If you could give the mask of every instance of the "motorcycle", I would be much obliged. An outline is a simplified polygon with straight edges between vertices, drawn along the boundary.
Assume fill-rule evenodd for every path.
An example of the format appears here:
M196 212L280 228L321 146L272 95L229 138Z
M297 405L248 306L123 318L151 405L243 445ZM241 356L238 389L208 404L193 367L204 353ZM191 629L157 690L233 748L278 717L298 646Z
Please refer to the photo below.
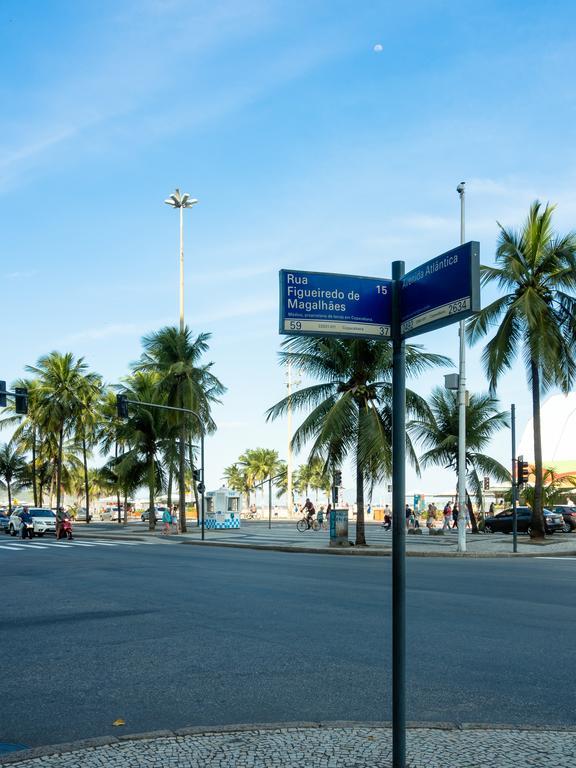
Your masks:
M28 538L32 539L34 536L34 522L26 523L28 522L22 522L21 531L21 535L22 539Z
M65 518L60 525L59 537L57 538L62 538L66 537L68 540L72 540L72 524L70 518Z

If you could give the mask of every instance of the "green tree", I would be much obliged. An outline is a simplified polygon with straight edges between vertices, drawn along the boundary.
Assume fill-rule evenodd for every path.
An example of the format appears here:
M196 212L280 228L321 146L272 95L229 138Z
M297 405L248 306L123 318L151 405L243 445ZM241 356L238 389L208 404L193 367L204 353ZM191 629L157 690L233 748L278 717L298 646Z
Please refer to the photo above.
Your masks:
M565 505L569 497L574 494L574 490L576 487L576 476L563 473L559 473L552 467L548 467L543 470L543 475L542 498L544 508L548 508L557 505ZM534 486L526 485L521 489L520 494L522 501L533 508L535 490Z
M248 473L247 467L239 463L235 463L225 468L223 472L223 476L226 481L229 488L243 494L244 498L244 506L247 510L250 505L250 492L253 488L253 484Z
M392 415L391 410L392 348L389 342L374 340L321 337L290 336L282 343L284 350L280 355L281 363L303 370L311 379L320 379L321 383L309 386L292 393L290 399L292 408L310 411L292 438L292 446L297 452L312 440L308 461L318 458L322 459L326 467L340 466L348 455L352 456L356 471L356 500L357 506L356 545L366 545L364 519L364 498L365 484L384 479L391 472L391 437ZM406 345L406 376L421 374L435 366L451 364L446 357L423 352L418 345ZM407 389L406 400L408 415L421 416L429 412L424 399ZM287 413L288 400L287 396L267 411L267 419L274 419ZM417 467L417 458L407 435L407 452Z
M75 437L79 444L82 454L85 506L85 520L87 524L90 520L90 485L89 480L88 457L91 450L97 443L98 425L102 418L102 407L104 391L101 378L95 374L89 374L82 377L78 395L79 399L79 407L76 413L74 424Z
M219 397L225 392L225 388L212 372L213 363L202 364L201 359L208 350L209 333L201 333L194 340L187 326L182 330L172 327L166 327L143 338L144 353L135 367L136 371L156 372L158 376L158 390L168 406L193 410L199 418L180 412L168 412L167 422L179 426L179 515L181 531L186 532L185 497L187 435L212 434L217 427L211 416L211 405L220 402ZM197 490L194 482L197 505L199 510Z
M0 480L7 489L9 512L12 513L12 492L13 488L18 487L21 481L26 475L27 465L25 460L12 443L7 443L0 446Z
M82 394L88 382L98 380L97 374L87 373L87 367L82 358L76 359L72 353L53 352L40 358L35 366L27 366L27 370L37 378L37 385L35 391L35 404L41 429L46 433L51 433L57 438L58 446L56 461L56 506L61 507L62 479L62 455L64 438L72 429L82 407Z
M478 533L477 525L469 495L474 495L478 504L483 504L483 476L488 476L500 481L510 481L510 473L502 464L483 452L497 431L508 425L508 412L497 411L498 402L490 394L471 394L466 412L466 453L467 501L473 532ZM413 436L420 441L427 451L419 457L421 467L436 466L452 469L458 476L458 451L459 417L457 392L438 387L433 389L429 400L430 412L422 419L410 423L406 426Z
M539 201L532 203L526 222L520 231L507 230L501 224L496 253L496 267L481 266L482 284L495 282L504 293L468 321L467 337L474 344L496 326L497 330L484 349L482 358L492 393L496 390L499 379L510 368L518 353L523 360L531 390L534 433L535 479L531 531L532 538L543 538L545 534L542 500L543 474L540 409L541 394L556 386L565 394L573 388L576 372L575 352L576 336L576 299L571 295L576 287L576 234L556 235L552 227L553 206L547 205L543 210Z
M248 449L239 459L239 464L245 466L247 471L247 475L250 479L252 489L256 485L261 485L268 479L274 478L279 473L281 468L279 462L278 452L272 449L260 448ZM264 489L261 494L264 495Z
M152 532L155 528L155 517L152 511L155 506L156 493L162 489L164 482L164 475L161 463L158 458L161 453L162 442L166 429L165 411L144 405L146 403L162 403L158 397L159 374L151 372L138 371L127 379L123 392L131 401L140 401L142 405L132 406L129 418L119 428L119 437L127 446L127 450L122 454L108 463L108 476L120 488L124 485L131 488L147 484L149 496L149 528Z

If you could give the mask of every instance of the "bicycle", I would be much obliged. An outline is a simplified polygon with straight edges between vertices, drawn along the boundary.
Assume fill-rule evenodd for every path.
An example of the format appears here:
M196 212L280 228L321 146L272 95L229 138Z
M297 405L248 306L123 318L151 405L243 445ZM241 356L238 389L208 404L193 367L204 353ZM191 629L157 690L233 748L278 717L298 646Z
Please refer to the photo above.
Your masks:
M305 515L302 519L297 522L296 526L298 531L303 532L311 529L315 531L319 530L320 525L316 519L313 519L309 521L307 516Z

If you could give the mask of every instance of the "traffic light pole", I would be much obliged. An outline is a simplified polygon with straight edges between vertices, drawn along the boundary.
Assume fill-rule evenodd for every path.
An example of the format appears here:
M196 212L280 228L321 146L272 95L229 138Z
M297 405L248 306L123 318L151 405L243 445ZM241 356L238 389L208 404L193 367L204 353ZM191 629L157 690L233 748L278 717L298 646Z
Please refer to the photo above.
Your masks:
M200 428L201 450L201 469L202 473L201 488L201 539L205 540L205 481L204 458L204 429L202 421L198 413L190 409L163 405L158 404L132 400L125 398L124 402L134 405L145 406L159 409L175 411L193 415L198 421ZM185 508L179 512L185 515Z

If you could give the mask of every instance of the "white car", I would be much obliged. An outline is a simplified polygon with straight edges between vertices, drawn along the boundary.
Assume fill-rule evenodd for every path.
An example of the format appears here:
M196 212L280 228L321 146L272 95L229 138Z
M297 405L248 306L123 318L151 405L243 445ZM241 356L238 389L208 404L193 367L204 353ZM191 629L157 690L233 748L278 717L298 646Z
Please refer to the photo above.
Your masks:
M48 509L30 507L29 512L32 516L34 527L34 534L41 537L46 533L56 533L56 515L52 510ZM8 527L9 533L13 536L19 535L22 523L19 515L24 509L21 507L15 509L9 519Z

